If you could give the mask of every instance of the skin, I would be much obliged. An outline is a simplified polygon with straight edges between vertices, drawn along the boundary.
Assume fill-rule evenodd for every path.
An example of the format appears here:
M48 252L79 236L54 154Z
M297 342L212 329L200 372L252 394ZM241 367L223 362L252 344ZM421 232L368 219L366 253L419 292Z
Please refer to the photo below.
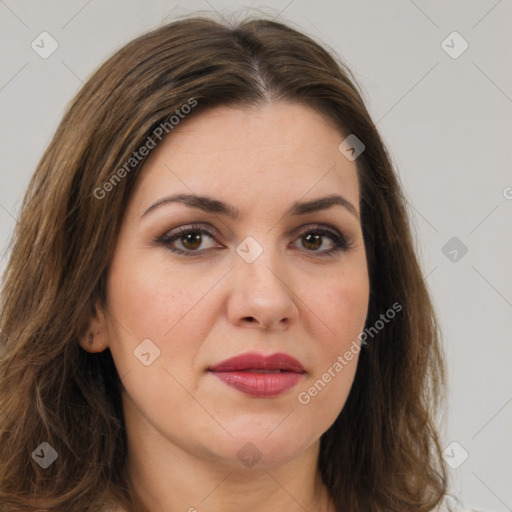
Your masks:
M136 490L152 512L187 511L335 511L317 471L319 439L342 410L354 378L358 354L307 404L299 403L298 394L307 390L346 352L363 329L368 310L369 281L359 208L359 188L355 162L349 161L337 148L345 136L320 114L305 105L280 102L249 109L218 108L183 121L150 154L131 197L122 224L109 273L106 310L98 307L91 328L94 335L93 346L84 341L82 346L93 353L110 348L124 388L122 397L128 438L128 469ZM267 355L282 351L298 359L307 371L297 387L275 398L255 398L229 387L206 370L209 366L248 351ZM140 217L155 201L175 193L207 195L240 209L237 220L174 202L163 205ZM204 251L201 257L181 256L154 241L167 231L196 223L212 232L213 238L203 235L199 245L182 236L169 244L176 248ZM356 214L339 205L304 215L282 216L293 203L322 197L339 193L354 206ZM318 224L330 226L351 242L351 248L321 256L336 245L328 235L309 242L305 235ZM160 349L160 355L147 367L133 354L143 339L149 339ZM264 250L252 263L245 261L235 250L250 235ZM257 462L252 468L242 463L237 454L250 441Z

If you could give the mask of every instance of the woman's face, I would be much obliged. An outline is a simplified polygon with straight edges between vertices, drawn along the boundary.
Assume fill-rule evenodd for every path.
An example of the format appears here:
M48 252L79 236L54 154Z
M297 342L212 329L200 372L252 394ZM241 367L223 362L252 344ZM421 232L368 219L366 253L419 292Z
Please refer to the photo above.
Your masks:
M146 443L158 438L159 446L228 465L270 467L287 462L313 447L338 416L347 398L356 370L359 343L356 336L364 329L369 297L369 283L361 223L356 165L337 150L344 137L317 112L299 104L278 103L250 110L219 108L185 120L151 152L132 195L120 231L108 278L107 301L102 328L123 384L123 403L128 433ZM323 200L333 195L344 198L325 207Z

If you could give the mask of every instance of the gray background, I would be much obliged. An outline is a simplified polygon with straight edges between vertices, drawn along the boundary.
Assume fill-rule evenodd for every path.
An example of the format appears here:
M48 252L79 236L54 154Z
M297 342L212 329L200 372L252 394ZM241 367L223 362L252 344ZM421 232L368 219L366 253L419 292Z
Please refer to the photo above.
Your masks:
M1 67L0 90L2 163L0 181L0 242L4 248L14 227L23 192L68 103L90 73L116 49L139 34L190 11L201 10L243 14L255 8L278 20L292 23L334 49L355 73L370 111L388 146L407 196L425 278L432 293L444 335L449 371L449 400L442 434L447 461L454 467L452 491L468 505L490 511L512 511L512 346L511 211L512 206L511 143L512 121L511 37L512 0L452 1L437 2L421 0L363 1L292 0L237 3L218 0L181 2L161 0L139 1L101 0L42 1L0 0ZM45 30L59 43L56 51L44 60L30 45ZM463 42L449 34L458 31L470 47L456 59L448 55L461 50ZM442 249L453 236L455 245ZM7 264L4 253L0 270ZM468 248L462 256L461 243Z

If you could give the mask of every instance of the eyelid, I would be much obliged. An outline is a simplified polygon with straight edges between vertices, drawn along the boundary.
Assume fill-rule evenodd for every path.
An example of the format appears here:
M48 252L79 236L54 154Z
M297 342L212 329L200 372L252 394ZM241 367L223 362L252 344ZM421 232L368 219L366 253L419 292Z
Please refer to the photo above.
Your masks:
M304 225L292 230L288 235L293 235L299 233L307 232L313 230L321 230L331 232L334 236L344 237L343 233L340 230L329 224L324 223L320 223L311 223Z
M303 226L292 233L297 233L298 236L311 232L319 232L323 236L331 235L330 236L336 248L345 251L349 250L354 246L354 242L351 236L347 236L343 231L329 224L314 223ZM305 251L307 252L329 255L339 251L334 250L324 251Z
M170 229L165 230L158 238L169 238L174 237L183 233L187 233L191 231L203 233L214 238L222 238L222 235L218 229L208 222L200 223L193 222L189 224L183 224Z
M286 237L293 236L297 236L303 233L311 231L322 231L333 234L331 236L337 237L348 242L351 237L348 234L347 230L341 229L329 223L312 222L291 230L286 233Z
M170 243L170 239L178 239L185 234L192 232L200 233L209 237L216 241L217 238L219 238L218 231L210 224L198 224L194 223L180 226L166 231L156 238L155 242L163 244ZM191 252L200 253L206 250L201 250L199 251L189 251Z

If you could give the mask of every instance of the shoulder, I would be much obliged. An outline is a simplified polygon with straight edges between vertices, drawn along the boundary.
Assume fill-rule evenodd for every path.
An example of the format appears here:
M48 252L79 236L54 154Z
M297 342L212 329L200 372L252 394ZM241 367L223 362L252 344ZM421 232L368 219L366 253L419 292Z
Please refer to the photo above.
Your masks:
M431 512L485 512L479 510L467 508L453 495L447 494L440 506Z

